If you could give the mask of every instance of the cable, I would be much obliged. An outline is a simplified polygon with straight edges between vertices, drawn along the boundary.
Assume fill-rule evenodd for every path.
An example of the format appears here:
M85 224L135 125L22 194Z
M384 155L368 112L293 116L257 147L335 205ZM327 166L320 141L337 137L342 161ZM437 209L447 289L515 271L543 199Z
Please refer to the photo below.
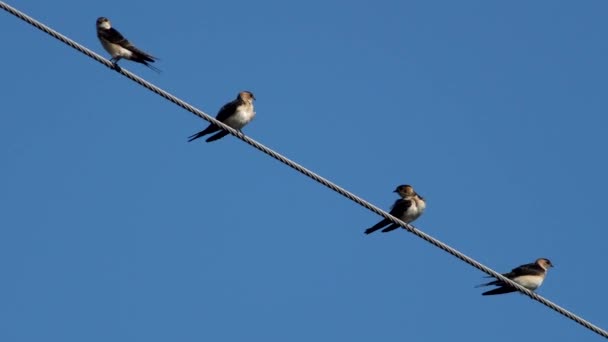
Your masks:
M182 100L156 86L134 74L122 68L116 69L114 64L92 51L3 2L0 0L0 7L11 14L97 61L109 68L116 71L142 86L203 119L219 126L246 143L299 172L373 212L399 225L413 234L468 264L495 278L500 280L524 294L603 337L608 338L608 332L554 303L514 282L457 250L410 225L392 216L385 211L379 208L350 192L309 170L295 162L226 125Z

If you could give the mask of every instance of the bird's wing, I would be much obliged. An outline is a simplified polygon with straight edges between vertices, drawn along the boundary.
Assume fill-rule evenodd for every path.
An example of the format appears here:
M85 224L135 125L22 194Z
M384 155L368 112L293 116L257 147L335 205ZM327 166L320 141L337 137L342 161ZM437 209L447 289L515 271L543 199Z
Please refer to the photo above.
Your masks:
M541 275L545 272L538 265L534 263L522 265L511 270L510 272L502 274L505 278L513 279L525 275ZM487 286L492 285L499 286L505 283L497 279L487 283L481 284L476 287ZM487 276L490 277L492 276Z
M237 109L241 102L237 99L226 104L221 108L216 117L217 120L223 122L229 117L235 113Z
M412 201L408 199L399 199L394 202L389 213L393 216L400 218L405 211L412 205ZM375 231L384 227L385 226L390 224L392 225L387 228L389 229L383 232L395 230L398 225L391 224L392 222L388 219L384 219L375 225L365 231L366 234L369 234Z
M132 45L120 32L113 28L108 29L104 30L99 30L98 33L102 38L111 43L119 45L125 48L127 48Z
M510 279L512 279L520 276L529 275L542 275L544 274L544 270L539 266L535 263L531 263L529 264L525 264L513 269L512 271L506 274L504 274L504 276Z
M412 200L408 199L399 199L397 200L396 200L391 209L390 214L398 218L409 209L412 204Z

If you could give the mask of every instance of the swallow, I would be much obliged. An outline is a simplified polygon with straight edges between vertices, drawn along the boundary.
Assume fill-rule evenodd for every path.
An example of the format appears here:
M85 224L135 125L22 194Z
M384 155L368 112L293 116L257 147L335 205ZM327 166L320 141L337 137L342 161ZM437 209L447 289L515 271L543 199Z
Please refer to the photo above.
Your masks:
M221 108L216 116L217 120L241 132L241 129L254 118L255 114L253 102L255 100L255 96L250 91L242 91L237 95L236 99L226 104ZM220 132L206 139L206 142L211 142L219 139L229 134L229 132L212 123L208 127L201 131L188 137L188 142L192 141L208 134L220 131Z
M422 215L423 211L425 210L426 204L424 199L414 191L413 187L409 185L399 185L393 192L397 193L401 198L395 201L391 209L390 214L395 217L407 223L411 223L412 222ZM365 234L369 234L383 228L385 228L381 231L385 233L396 229L400 227L399 225L395 224L388 219L384 219L372 227L365 230Z
M156 62L157 58L139 49L126 39L124 38L122 34L111 26L110 20L104 17L101 17L96 20L97 35L104 49L112 56L111 60L118 69L117 62L122 58L143 64L156 72L160 72L161 71L148 63Z
M522 265L507 273L501 274L505 277L532 291L536 290L543 282L546 276L549 267L550 268L554 266L549 259L543 258L539 258L533 263ZM478 285L477 287L488 286L492 285L495 286L501 286L492 290L482 293L483 296L509 293L518 291L513 287L499 280L495 280L487 283Z

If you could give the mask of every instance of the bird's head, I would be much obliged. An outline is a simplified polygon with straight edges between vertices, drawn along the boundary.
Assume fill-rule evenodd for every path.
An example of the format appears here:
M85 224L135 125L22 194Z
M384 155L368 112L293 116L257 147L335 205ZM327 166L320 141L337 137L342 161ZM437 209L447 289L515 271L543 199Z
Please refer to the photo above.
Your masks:
M553 265L549 259L544 258L540 258L536 260L536 264L540 266L544 269L546 270L549 268L553 267Z
M397 193L403 198L414 196L416 194L412 186L408 185L400 185L393 191L396 193Z
M96 22L98 28L103 29L109 29L111 28L111 24L110 20L104 17L99 17Z
M253 93L249 91L242 91L238 94L238 98L239 98L244 101L252 104L255 99L255 97Z

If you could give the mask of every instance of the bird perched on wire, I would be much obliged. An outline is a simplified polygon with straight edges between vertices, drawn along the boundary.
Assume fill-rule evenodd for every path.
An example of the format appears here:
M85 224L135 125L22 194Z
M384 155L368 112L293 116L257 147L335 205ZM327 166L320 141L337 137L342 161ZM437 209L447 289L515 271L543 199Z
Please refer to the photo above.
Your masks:
M553 265L549 259L543 258L539 258L533 263L522 265L514 269L510 272L502 274L505 277L532 291L536 290L543 282L549 268L553 267ZM490 282L478 285L478 287L494 285L499 287L481 294L485 296L509 293L518 291L513 287L508 285L502 281L498 280L495 280Z
M401 197L400 199L396 200L391 209L390 214L395 217L407 223L411 223L412 222L422 215L426 207L426 204L424 198L417 194L411 185L400 185L393 191ZM401 227L387 219L383 219L382 221L364 231L366 235L383 228L382 232L388 232Z
M239 131L254 118L255 114L253 102L255 98L254 94L248 91L242 91L237 95L236 99L226 104L221 108L216 116L217 120ZM191 135L188 139L189 142L211 133L218 132L218 133L206 139L206 142L211 142L219 139L229 134L229 132L212 123L207 128L195 134Z
M117 62L122 58L143 64L156 72L160 72L161 71L148 63L156 62L157 58L139 49L126 39L125 39L121 33L112 27L110 20L104 17L101 17L96 20L97 35L104 49L112 56L111 60L118 69Z

